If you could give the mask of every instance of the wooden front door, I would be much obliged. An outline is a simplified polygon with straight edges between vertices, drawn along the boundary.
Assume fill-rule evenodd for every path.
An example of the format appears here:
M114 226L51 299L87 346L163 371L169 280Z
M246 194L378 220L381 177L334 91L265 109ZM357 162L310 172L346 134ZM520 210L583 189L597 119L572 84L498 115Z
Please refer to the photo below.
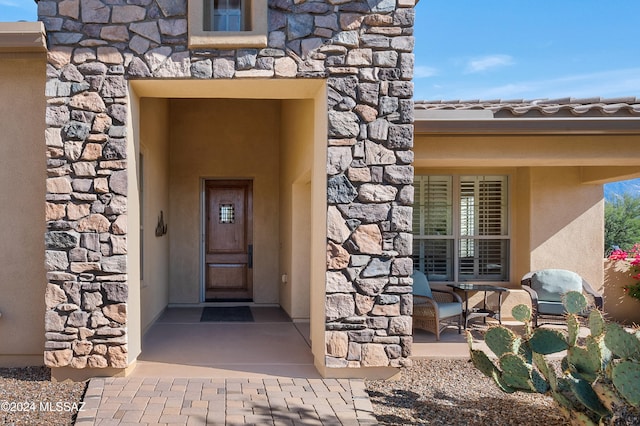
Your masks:
M207 300L222 299L252 299L252 251L253 247L252 236L252 182L248 180L223 181L209 180L205 186L206 195L205 252L205 296Z

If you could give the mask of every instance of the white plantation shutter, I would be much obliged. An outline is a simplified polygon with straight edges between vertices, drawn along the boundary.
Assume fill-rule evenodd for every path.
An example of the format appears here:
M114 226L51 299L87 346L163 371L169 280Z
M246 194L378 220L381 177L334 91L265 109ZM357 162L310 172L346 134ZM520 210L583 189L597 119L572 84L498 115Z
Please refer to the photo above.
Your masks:
M414 240L414 267L425 272L431 281L508 281L509 248L508 197L508 180L506 176L415 176L415 200L413 222Z
M454 241L453 226L453 181L451 176L417 176L415 180L414 233L414 267L424 272L431 281L451 281L453 277Z

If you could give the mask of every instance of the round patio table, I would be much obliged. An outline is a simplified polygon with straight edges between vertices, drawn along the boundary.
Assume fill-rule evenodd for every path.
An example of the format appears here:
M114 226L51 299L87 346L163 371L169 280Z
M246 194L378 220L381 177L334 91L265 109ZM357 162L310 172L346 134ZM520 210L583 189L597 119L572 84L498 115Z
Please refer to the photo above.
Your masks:
M488 316L498 319L498 320L501 325L501 315L502 293L510 291L506 288L497 286L468 283L453 283L451 284L447 284L447 286L464 292L464 296L465 304L463 312L464 318L464 328L467 330L468 320L473 318L480 317L485 321ZM483 303L483 307L469 309L469 292L481 291L484 292ZM498 292L498 307L497 312L492 310L488 309L486 304L487 298L487 292Z

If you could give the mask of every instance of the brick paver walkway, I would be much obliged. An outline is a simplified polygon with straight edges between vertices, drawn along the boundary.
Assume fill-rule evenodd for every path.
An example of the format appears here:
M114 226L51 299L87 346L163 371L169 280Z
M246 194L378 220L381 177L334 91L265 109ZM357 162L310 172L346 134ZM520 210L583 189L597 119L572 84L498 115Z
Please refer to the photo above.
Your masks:
M370 402L362 380L277 378L258 379L172 378L133 378L91 378L84 400L86 404L76 421L76 426L137 425L224 425L228 426L259 425L377 425Z

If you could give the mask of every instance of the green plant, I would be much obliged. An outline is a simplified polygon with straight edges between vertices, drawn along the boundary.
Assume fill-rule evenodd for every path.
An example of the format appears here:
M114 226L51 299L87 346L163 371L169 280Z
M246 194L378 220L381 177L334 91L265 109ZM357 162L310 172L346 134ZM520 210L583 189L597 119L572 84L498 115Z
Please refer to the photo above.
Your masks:
M604 215L605 224L604 235L605 243L604 247L605 255L609 254L613 247L618 246L624 249L628 249L636 242L640 240L640 197L625 194L610 201L606 201Z
M579 338L580 323L579 316L587 307L587 299L580 292L570 292L565 295L563 303L567 312L567 332L546 328L532 329L530 309L524 305L515 306L512 312L515 319L525 323L525 333L520 337L504 326L491 327L485 334L485 342L498 361L494 363L485 352L474 349L472 336L467 331L467 337L474 366L494 381L501 390L510 393L518 391L543 393L552 396L564 414L573 424L588 425L599 425L612 424L630 410L637 411L640 405L640 331L629 333L616 323L605 323L601 311L593 310L588 315L589 336ZM550 362L545 356L563 351L567 351L559 367Z
M640 300L640 244L636 243L628 252L619 248L615 248L609 256L609 259L615 262L628 262L629 266L631 269L631 278L637 281L636 283L627 285L623 287L625 293L631 297Z

